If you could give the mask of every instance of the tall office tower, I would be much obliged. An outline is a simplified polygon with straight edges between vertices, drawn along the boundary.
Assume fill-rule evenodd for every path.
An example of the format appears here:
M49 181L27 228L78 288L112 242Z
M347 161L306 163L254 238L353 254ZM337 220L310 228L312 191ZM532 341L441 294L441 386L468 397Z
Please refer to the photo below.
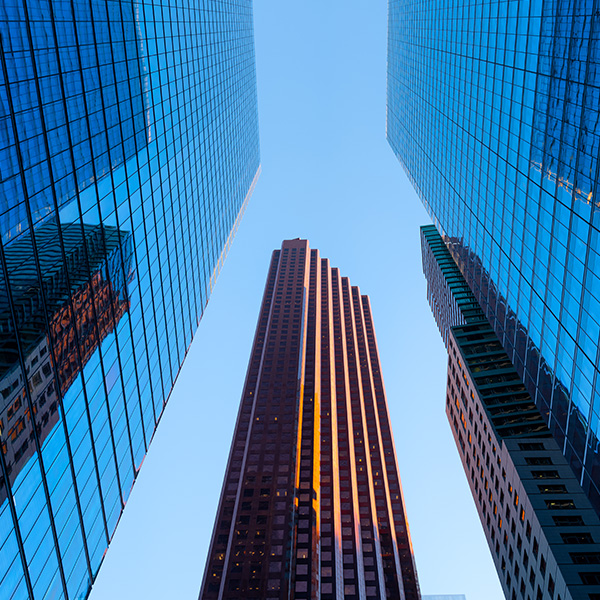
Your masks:
M0 599L79 599L87 596L139 469L259 171L258 133L251 1L182 0L168 5L154 0L11 0L0 4Z
M200 595L201 600L250 598L271 599L420 599L420 595L397 466L369 300L310 246L307 240L284 241L282 248L273 253Z
M387 137L447 243L466 280L536 404L546 416L549 427L597 511L600 511L600 356L600 202L598 196L600 133L600 13L592 0L485 1L480 3L391 0L389 5Z
M433 225L421 229L424 271L428 282L428 297L449 353L446 405L446 412L487 540L507 599L598 600L600 596L600 520L547 426L546 419L540 412L508 357L446 246Z

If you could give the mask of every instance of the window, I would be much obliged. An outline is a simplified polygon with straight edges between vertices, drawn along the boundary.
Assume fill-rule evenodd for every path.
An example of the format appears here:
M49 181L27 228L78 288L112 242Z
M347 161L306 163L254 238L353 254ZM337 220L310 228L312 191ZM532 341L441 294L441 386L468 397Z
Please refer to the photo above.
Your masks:
M544 446L543 443L519 443L519 448L523 451L531 451L544 450Z
M580 515L560 515L558 516L553 516L554 523L558 526L584 526L584 521Z
M559 475L558 471L552 470L542 470L538 471L532 471L532 476L537 479L558 479Z
M567 493L566 486L557 484L542 484L544 485L538 485L539 492L543 494L547 494L551 493L558 494Z
M546 500L546 506L550 509L572 509L576 508L574 502L568 499L562 500L558 500Z
M579 552L577 553L570 553L570 556L574 564L600 564L600 552Z
M527 465L535 466L540 465L551 465L552 463L551 459L547 457L526 457L525 460Z
M579 575L582 581L586 585L600 585L600 572L580 572Z
M590 544L594 543L593 539L590 533L585 532L583 533L575 533L571 532L569 533L561 533L561 537L566 544Z

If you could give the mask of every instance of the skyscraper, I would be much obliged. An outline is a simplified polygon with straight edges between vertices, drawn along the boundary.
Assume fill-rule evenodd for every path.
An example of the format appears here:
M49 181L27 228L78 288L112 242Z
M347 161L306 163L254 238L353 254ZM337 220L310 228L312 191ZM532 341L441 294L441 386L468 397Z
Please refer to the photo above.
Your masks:
M201 600L244 598L278 599L289 598L398 598L419 600L420 596L399 477L369 300L303 240L285 241L272 257L200 595Z
M506 598L566 599L597 600L600 588L600 520L583 491L578 478L568 464L540 412L508 357L434 225L421 228L424 271L428 281L428 297L448 351L448 366L446 412L479 515Z
M600 367L600 215L598 197L598 162L600 143L600 14L592 0L512 1L488 0L481 3L391 0L389 11L387 136L444 239L487 318L596 510L600 512Z
M260 170L251 0L163 3L106 0L13 0L0 3L0 552L0 599L85 598L97 573L216 278Z

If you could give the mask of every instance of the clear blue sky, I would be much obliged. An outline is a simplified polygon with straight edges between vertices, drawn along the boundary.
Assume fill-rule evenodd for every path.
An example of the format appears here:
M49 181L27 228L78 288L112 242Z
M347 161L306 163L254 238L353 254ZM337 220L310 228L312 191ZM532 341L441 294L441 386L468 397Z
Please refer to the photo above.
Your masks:
M430 221L385 139L386 30L387 2L344 0L289 2L255 0L255 32L263 171L130 498L91 595L91 600L197 600L271 251L287 238L304 237L371 298L406 504L422 592L426 594L465 594L468 600L500 600L504 599L444 411L446 354L426 299L426 289L421 267L419 226Z

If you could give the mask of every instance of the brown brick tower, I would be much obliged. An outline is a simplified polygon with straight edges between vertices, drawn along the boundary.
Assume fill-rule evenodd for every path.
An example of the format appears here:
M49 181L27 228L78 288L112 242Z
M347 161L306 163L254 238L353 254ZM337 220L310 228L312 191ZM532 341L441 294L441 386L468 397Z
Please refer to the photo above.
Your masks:
M255 598L278 599L420 599L420 595L400 483L369 300L314 250L309 249L308 240L288 240L273 254L200 595L201 600Z

